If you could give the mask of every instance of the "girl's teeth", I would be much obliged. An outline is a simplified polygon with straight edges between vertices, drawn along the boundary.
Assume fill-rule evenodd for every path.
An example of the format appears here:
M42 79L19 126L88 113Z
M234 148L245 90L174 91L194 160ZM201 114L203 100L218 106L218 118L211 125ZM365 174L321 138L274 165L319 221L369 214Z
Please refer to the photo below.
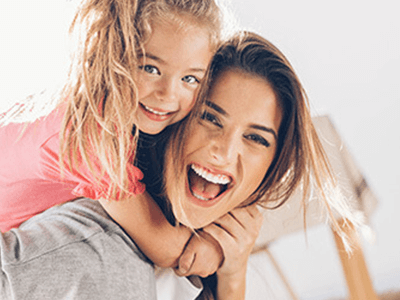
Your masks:
M231 180L230 179L228 176L220 174L216 175L209 172L207 170L196 165L192 164L191 167L194 172L201 177L210 182L215 184L219 184L224 185L230 183Z
M150 111L150 112L160 116L163 116L168 114L168 112L160 112L155 110L151 108L146 106L147 105L142 105L144 106L146 110Z

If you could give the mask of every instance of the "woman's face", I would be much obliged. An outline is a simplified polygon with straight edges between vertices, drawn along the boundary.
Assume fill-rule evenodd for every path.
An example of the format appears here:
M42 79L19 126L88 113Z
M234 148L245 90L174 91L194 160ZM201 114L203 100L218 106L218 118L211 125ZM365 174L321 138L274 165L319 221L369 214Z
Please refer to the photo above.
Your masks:
M225 214L245 201L259 186L273 160L277 146L277 134L281 122L282 114L273 90L264 79L235 70L224 71L214 82L205 110L200 121L192 127L187 140L183 157L187 169L185 198L182 207L187 219L179 208L179 203L174 197L170 197L175 216L180 223L197 228L203 227Z

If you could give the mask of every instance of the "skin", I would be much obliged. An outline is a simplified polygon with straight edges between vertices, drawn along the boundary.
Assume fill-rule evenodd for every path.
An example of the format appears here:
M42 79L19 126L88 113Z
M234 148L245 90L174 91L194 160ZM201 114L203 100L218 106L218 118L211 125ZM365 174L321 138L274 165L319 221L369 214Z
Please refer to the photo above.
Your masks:
M183 158L189 167L192 163L229 175L233 182L227 191L215 200L201 202L187 190L187 200L184 204L184 211L191 223L199 227L207 225L214 221L217 225L206 227L203 234L208 234L219 242L225 257L225 261L209 259L211 251L216 250L208 235L192 238L186 247L191 234L182 227L171 227L163 216L161 211L157 210L154 202L145 200L146 193L126 201L102 201L103 206L115 221L119 223L153 262L160 266L171 267L177 266L177 259L185 248L185 252L179 260L186 260L184 270L189 268L191 272L182 272L181 275L199 274L206 277L219 267L217 274L219 278L218 289L221 295L241 296L244 292L247 259L257 236L261 223L259 213L248 207L236 209L245 212L237 215L234 210L256 190L272 161L276 151L276 139L273 132L278 132L281 119L281 112L273 92L268 83L257 77L235 71L228 71L215 80L210 99L214 104L206 109L207 115L192 129ZM173 209L178 220L182 222L184 218L176 206L175 197L170 197ZM201 244L202 249L197 252L196 244ZM215 111L215 107L222 109L225 113ZM203 265L206 261L211 261L211 265ZM252 105L247 105L250 98ZM218 252L211 257L218 257ZM153 242L157 240L157 247ZM201 264L196 266L196 262Z
M216 294L218 299L244 299L247 267L247 263L262 224L263 219L255 204L244 207L239 207L258 187L272 162L276 151L277 133L283 116L274 92L270 86L264 79L244 73L238 70L229 70L221 74L215 81L209 97L209 102L201 121L192 128L188 138L185 142L186 147L183 156L188 166L195 165L205 177L212 175L219 180L224 180L224 176L228 176L232 182L226 192L211 200L203 200L215 194L214 188L207 187L204 181L197 185L192 183L194 175L189 175L186 184L187 188L185 201L183 205L183 212L177 208L178 204L174 197L170 197L177 219L182 222L187 221L199 227L205 226L199 234L201 239L218 241L224 254L224 260L217 272L218 281ZM200 249L202 244L198 241L190 242L181 258L190 261L196 257L194 253ZM182 275L178 269L177 274Z
M137 121L140 130L149 134L157 134L170 125L179 121L185 117L193 107L200 83L204 76L212 55L209 28L190 23L190 19L180 18L169 20L154 20L152 24L152 33L144 46L146 56L142 57L136 76L139 95L139 107L136 113ZM148 193L144 192L133 197L119 201L109 201L105 199L99 199L102 206L115 221L121 225L148 258L155 264L161 267L176 267L179 259L188 241L192 235L192 231L183 226L175 227L168 222L158 206ZM194 273L212 274L217 269L222 259L222 254L219 245L216 249L215 245L209 244L208 251L203 251L204 256L199 254L195 264L190 269ZM204 264L209 259L211 263ZM211 252L215 253L210 257Z
M226 299L233 300L237 299L241 300L245 299L246 278L247 266L249 257L261 228L263 219L262 215L258 210L256 204L241 208L237 208L218 219L215 222L204 228L204 231L215 239L223 249L225 259L223 263L216 273L218 282L216 294L218 300Z
M216 80L210 94L208 103L201 121L193 128L187 141L183 158L188 170L188 175L186 179L186 197L182 204L183 210L179 209L179 204L176 198L170 197L174 213L178 221L188 226L192 225L196 228L204 227L237 207L257 189L273 160L277 145L277 134L282 118L282 114L273 90L264 79L235 70L222 73ZM216 178L222 182L228 182L227 190L215 197L215 189L219 189L194 174L192 165L205 179Z
M154 202L147 199L148 195L144 193L126 201L102 201L103 206L113 219L120 224L149 258L158 265L164 267L176 267L178 259L186 261L184 270L190 268L189 272L182 272L181 275L199 274L205 277L217 270L218 282L217 291L218 299L244 299L246 268L248 258L261 226L262 217L255 206L238 208L257 189L268 169L276 153L277 133L281 122L282 114L273 90L265 80L236 70L223 72L214 82L202 120L194 126L185 143L185 151L182 158L188 167L195 165L206 178L214 176L219 180L229 180L228 189L216 196L214 187L204 183L190 186L187 178L186 198L183 204L183 212L178 209L179 205L174 197L170 197L173 210L178 221L183 224L198 228L206 226L199 236L194 236L190 239L191 233L184 227L171 227ZM222 249L225 258L221 265L221 259L212 259L219 256L212 238L217 241ZM191 183L202 181L191 174ZM203 263L211 260L211 266ZM201 243L201 249L195 247Z
M192 25L184 20L183 26L171 21L157 21L152 24L152 33L149 40L144 44L145 56L141 58L137 78L137 82L139 94L139 106L136 115L139 128L144 132L151 134L157 134L168 126L181 120L189 113L193 106L198 90L199 84L203 78L212 54L208 29Z

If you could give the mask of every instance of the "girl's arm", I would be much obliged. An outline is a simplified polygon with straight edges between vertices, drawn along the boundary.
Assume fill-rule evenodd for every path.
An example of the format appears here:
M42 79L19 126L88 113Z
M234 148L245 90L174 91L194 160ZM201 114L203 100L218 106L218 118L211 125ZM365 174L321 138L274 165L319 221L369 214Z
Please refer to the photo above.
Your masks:
M228 299L232 300L236 299L245 300L246 272L248 259L257 237L262 224L263 219L255 204L242 208L238 208L225 215L203 229L206 232L219 242L224 252L225 259L221 267L217 272L217 285L216 296L217 300L223 300Z
M134 241L144 254L155 264L160 267L178 267L178 260L191 237L193 232L184 226L172 226L167 220L159 207L148 193L145 192L129 199L117 201L108 201L101 198L100 202L109 215L119 224ZM208 239L201 242L201 251L196 251L196 260L194 264L191 257L185 257L179 260L180 270L184 265L184 270L193 274L208 275L214 273L220 265L223 258L222 251L217 242L212 242ZM194 235L193 239L198 239Z
M167 220L159 207L149 194L145 191L144 193L138 194L131 198L118 201L110 201L103 199L99 200L103 207L107 212L125 231L134 241L144 254L156 265L164 268L177 266L178 259L191 236L192 232L187 228L183 226L172 226Z

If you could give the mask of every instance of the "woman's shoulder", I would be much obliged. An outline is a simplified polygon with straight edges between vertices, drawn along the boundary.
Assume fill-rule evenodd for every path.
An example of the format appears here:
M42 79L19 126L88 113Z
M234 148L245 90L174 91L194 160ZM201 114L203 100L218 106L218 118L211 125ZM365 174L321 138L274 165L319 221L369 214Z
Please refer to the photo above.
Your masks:
M89 298L96 299L109 299L113 298L126 299L133 295L133 299L155 299L155 295L147 298L147 294L153 295L155 288L153 267L119 226L113 222L104 211L98 202L88 199L81 199L53 207L27 221L18 228L0 235L0 265L3 271L0 279L4 284L5 289L0 289L0 298L9 290L20 299L42 299L44 294L53 299L59 298L63 293L75 299L88 299L87 289L89 285L93 288ZM126 289L120 289L118 283L123 282L127 278L135 278L126 283ZM66 269L76 276L65 276ZM57 290L51 289L57 285Z

